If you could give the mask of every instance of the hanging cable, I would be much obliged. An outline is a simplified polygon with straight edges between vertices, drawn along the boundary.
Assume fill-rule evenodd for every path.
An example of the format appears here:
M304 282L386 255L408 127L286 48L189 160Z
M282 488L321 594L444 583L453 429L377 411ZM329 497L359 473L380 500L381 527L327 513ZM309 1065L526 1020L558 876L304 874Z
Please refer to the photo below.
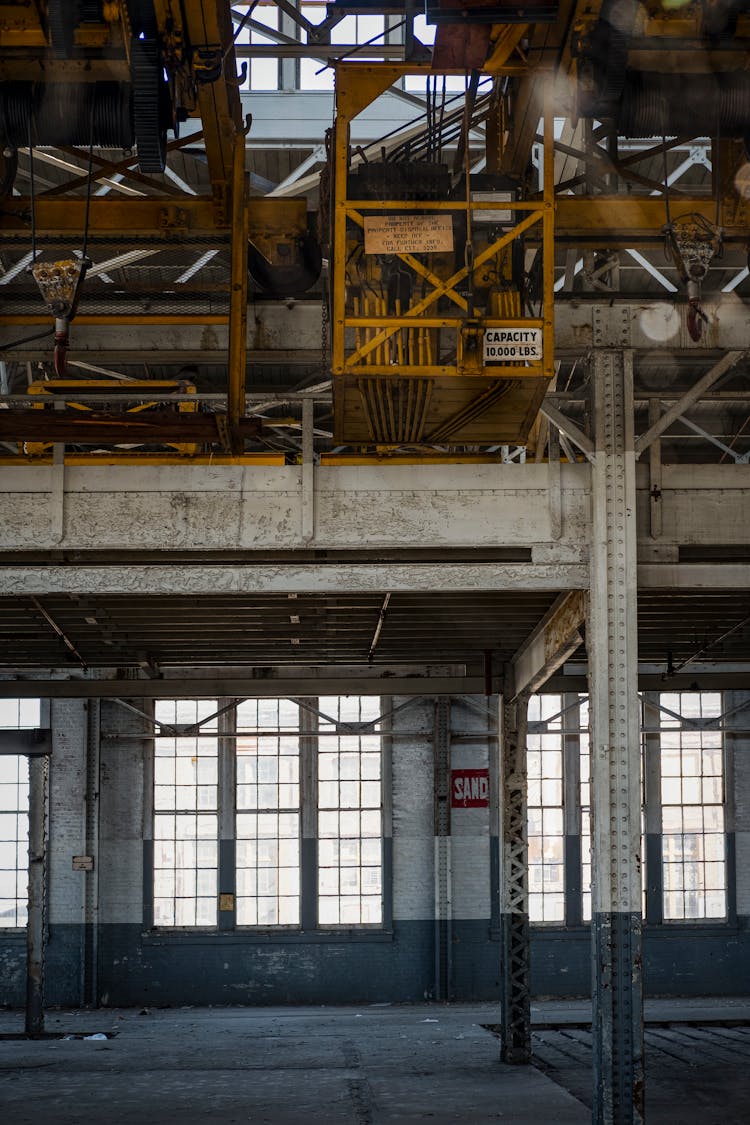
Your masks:
M94 131L94 122L96 102L96 88L95 86L90 106L90 129L88 159L87 186L84 220L84 227L82 251L82 259L85 264L87 258L87 250L89 227L90 205L92 189L93 163Z
M666 135L663 131L662 137L663 147L664 180L665 198L666 222L667 227L671 226L669 186L667 154Z
M30 170L30 192L31 214L31 233L32 249L31 266L33 267L36 257L36 236L35 213L35 188L34 165L33 135L32 130L32 114L29 112L28 121L28 143Z

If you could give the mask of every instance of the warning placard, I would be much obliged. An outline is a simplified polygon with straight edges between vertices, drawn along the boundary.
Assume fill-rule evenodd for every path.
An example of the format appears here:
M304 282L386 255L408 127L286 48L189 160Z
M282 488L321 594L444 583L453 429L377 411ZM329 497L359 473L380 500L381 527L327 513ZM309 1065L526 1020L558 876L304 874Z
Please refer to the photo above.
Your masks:
M425 215L421 214L367 215L364 220L365 254L395 254L452 251L454 247L452 218L450 214Z
M541 361L543 355L542 328L509 327L486 328L484 335L484 364L518 361Z
M489 807L489 774L487 769L462 769L451 771L451 808L476 808Z

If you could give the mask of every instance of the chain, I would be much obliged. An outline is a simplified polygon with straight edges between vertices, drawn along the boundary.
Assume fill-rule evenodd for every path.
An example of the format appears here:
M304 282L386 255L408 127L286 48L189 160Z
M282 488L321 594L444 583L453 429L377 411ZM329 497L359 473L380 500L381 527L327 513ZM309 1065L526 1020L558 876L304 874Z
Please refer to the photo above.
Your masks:
M321 334L321 374L324 379L329 375L329 331L330 313L328 291L325 287L322 297Z
M321 339L321 375L325 379L330 373L329 358L330 296L330 283L334 240L331 222L332 167L334 143L333 127L326 130L324 143L326 160L321 174L320 183L318 219L318 232L319 240L328 258L327 276L323 285L322 296Z

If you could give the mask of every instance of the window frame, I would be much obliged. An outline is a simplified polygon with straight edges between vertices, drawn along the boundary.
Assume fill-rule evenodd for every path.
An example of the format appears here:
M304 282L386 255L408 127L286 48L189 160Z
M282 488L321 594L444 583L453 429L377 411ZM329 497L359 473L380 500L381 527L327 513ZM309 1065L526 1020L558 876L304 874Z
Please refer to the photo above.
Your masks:
M383 700L377 696L376 711L379 717L381 803L380 808L380 881L381 919L375 922L320 923L318 917L318 836L317 825L319 720L315 713L320 703L316 696L293 700L299 707L298 730L285 732L299 738L300 914L297 923L251 924L237 922L237 844L236 817L238 812L237 801L236 743L239 733L237 711L242 699L208 701L218 712L219 775L218 788L218 879L216 923L208 926L192 925L182 926L156 925L154 921L155 852L154 753L148 753L144 773L145 791L144 812L144 927L149 940L157 942L171 939L204 940L220 933L224 939L244 941L326 940L368 938L389 940L392 935L392 874L390 766L391 752L388 715L383 713Z
M725 929L736 925L736 877L733 850L731 846L732 816L730 779L733 775L731 751L731 726L724 721L728 693L720 690L720 713L718 721L721 738L724 867L726 911L724 917L665 918L661 773L661 724L645 721L646 708L655 708L658 716L661 692L640 692L641 740L643 751L643 866L644 874L643 925L651 930L658 928L665 932L693 926ZM572 716L585 710L588 698L586 693L542 692L538 695L553 695L561 700L562 718L561 729L553 732L561 737L563 752L564 895L564 921L529 921L535 931L589 928L590 923L584 913L584 897L588 889L583 880L586 842L582 833L581 754L589 731L579 723L571 723L567 716ZM534 721L535 733L540 733L541 722ZM686 724L676 729L700 729ZM718 694L711 690L702 694Z
M13 754L2 757L16 762L16 780L1 783L16 788L16 807L5 809L0 805L0 812L16 818L15 838L1 841L13 845L16 859L15 869L9 867L2 870L10 872L15 870L15 880L16 894L11 898L1 900L15 903L15 923L11 925L0 919L0 933L7 937L22 936L27 928L26 908L28 901L28 887L24 896L18 893L19 887L28 882L29 860L29 757L22 754ZM0 707L0 730L23 730L36 729L49 724L49 703L41 698L27 698L15 697L2 700ZM26 804L25 809L19 806L18 796L25 784ZM22 780L18 767L22 759L26 765L26 782ZM3 713L9 711L15 703L16 716L14 722L9 722L9 714ZM25 836L19 831L21 819L25 820ZM25 853L26 863L20 865L19 860Z

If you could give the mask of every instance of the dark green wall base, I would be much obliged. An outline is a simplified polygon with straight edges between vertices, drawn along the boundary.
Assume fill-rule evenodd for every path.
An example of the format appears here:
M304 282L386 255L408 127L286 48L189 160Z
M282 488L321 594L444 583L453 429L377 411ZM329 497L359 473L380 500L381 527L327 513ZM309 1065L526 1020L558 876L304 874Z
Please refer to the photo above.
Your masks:
M435 997L435 922L427 921L395 922L393 933L295 934L283 940L231 933L166 935L144 934L140 926L119 925L101 926L98 933L99 1003L115 1006L151 1004L332 1004L423 1001ZM731 927L699 926L643 928L644 988L647 996L750 995L750 917ZM571 997L591 994L591 942L588 928L571 930L533 930L531 941L531 991L534 996ZM462 1001L500 1000L501 946L488 920L451 923L451 999ZM48 1006L80 1005L83 1001L82 960L85 933L81 926L51 926L45 977L45 1001ZM25 995L25 941L23 935L0 935L0 1006L22 1007Z
M750 917L742 917L734 926L666 925L656 928L644 926L642 932L644 994L653 996L750 995ZM591 939L588 927L574 930L537 930L532 933L531 966L531 993L538 997L589 996L591 989Z

